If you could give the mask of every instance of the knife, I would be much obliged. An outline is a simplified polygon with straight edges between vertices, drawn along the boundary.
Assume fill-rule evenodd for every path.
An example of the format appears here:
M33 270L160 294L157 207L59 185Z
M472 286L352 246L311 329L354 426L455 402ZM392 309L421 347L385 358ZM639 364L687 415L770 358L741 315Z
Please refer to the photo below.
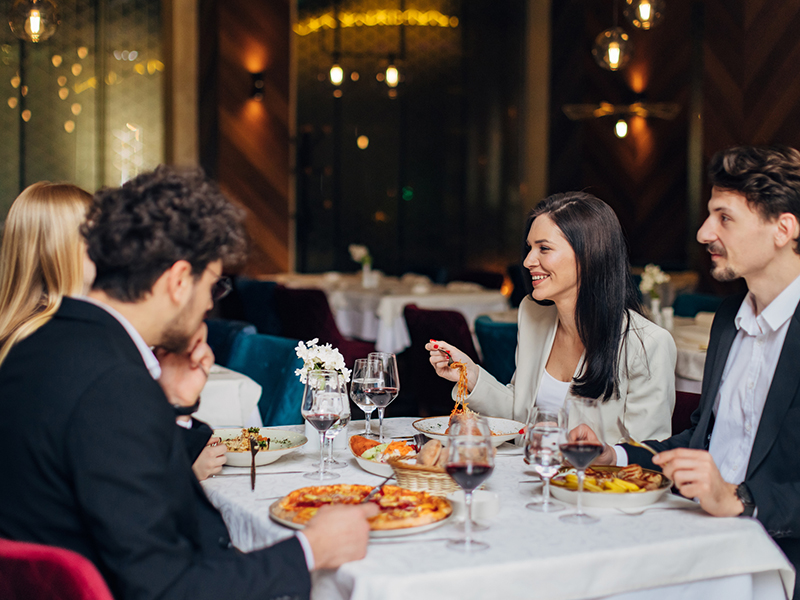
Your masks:
M383 481L377 486L371 489L367 496L358 504L364 504L371 500L383 487L387 482L395 477L393 473Z

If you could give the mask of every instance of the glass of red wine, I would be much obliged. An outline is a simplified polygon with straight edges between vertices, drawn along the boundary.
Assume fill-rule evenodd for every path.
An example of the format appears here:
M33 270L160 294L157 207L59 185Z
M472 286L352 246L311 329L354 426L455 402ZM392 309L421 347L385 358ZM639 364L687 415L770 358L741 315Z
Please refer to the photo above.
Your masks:
M347 408L347 396L341 385L339 373L335 371L321 370L312 370L308 374L301 410L302 415L320 434L320 457L319 472L314 471L303 474L306 478L322 480L338 478L339 474L325 471L324 451L326 431L336 423Z
M564 426L566 415L564 409L554 412L534 407L529 421L526 427L524 443L525 459L536 471L540 475L544 482L541 501L534 501L525 505L527 509L543 512L556 512L565 509L564 504L550 499L550 481L559 471L562 461L562 454L560 446L566 442L566 438Z
M487 543L472 539L472 494L492 473L494 466L494 449L491 443L491 432L485 421L476 415L468 419L464 419L450 426L448 441L448 457L445 469L454 481L463 489L465 496L466 515L464 523L464 538L448 541L448 548L465 552L484 550L490 547Z
M368 366L366 379L371 382L371 386L364 390L365 397L378 409L379 417L379 443L384 443L383 421L386 407L397 397L400 387L396 358L394 354L381 352L375 352L368 355Z
M578 487L576 499L577 509L575 513L560 516L560 519L567 522L583 524L597 523L599 519L586 514L582 507L582 498L585 474L585 470L602 452L604 447L603 436L602 417L599 400L573 397L568 397L564 408L566 416L566 439L559 446L564 457L577 469ZM584 439L584 432L586 428L590 428L597 440L591 440Z

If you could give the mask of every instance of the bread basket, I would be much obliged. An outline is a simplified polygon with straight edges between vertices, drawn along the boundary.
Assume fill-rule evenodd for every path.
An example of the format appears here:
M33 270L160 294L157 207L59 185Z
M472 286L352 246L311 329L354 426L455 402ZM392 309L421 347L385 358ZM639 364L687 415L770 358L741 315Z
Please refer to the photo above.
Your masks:
M416 491L424 491L437 496L443 496L460 489L450 476L441 468L417 465L398 458L391 458L388 463L394 471L399 486L408 489Z

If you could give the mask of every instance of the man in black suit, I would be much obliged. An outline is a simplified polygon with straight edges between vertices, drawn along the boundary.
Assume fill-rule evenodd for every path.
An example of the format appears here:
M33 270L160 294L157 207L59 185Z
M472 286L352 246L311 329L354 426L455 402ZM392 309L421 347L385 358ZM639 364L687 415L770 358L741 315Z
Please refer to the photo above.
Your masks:
M645 450L628 445L603 450L599 463L658 465L684 496L697 499L705 511L716 516L752 516L759 519L796 568L800 563L800 387L800 247L800 151L785 147L739 147L720 152L712 160L708 171L713 188L708 206L710 214L696 236L712 256L712 276L724 282L744 277L749 292L725 300L714 317L705 365L700 405L692 416L692 427L665 440L647 442L660 453L654 457Z
M119 189L98 191L84 229L89 256L97 266L97 278L88 299L66 299L52 320L14 347L0 368L0 436L6 448L0 520L0 536L65 547L85 555L97 565L117 599L308 598L310 591L310 568L332 568L365 555L368 533L366 518L377 511L376 507L333 507L319 513L302 534L263 550L243 554L232 548L224 521L209 502L192 471L187 445L176 426L174 407L195 404L214 358L205 341L204 318L225 265L242 260L245 244L240 214L202 174L162 169L141 175ZM158 361L150 348L157 347Z

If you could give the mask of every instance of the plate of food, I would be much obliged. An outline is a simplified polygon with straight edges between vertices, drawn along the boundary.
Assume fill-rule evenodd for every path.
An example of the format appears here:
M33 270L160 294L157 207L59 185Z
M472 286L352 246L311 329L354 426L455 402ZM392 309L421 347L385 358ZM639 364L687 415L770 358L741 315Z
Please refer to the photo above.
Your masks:
M483 417L487 423L492 434L491 444L496 447L507 441L513 440L517 435L521 435L524 424L515 420L492 417ZM448 417L429 417L417 420L412 423L413 427L418 431L433 439L438 439L444 446L447 442L448 437L447 433L453 416Z
M587 467L582 504L586 507L609 508L632 508L644 506L657 502L668 492L673 482L659 473L634 464L625 467L605 466ZM577 495L577 477L575 468L562 468L559 473L552 479L551 492L556 499L575 504Z
M424 532L444 524L452 514L452 506L446 498L431 495L425 492L413 491L395 486L385 485L381 491L377 493L371 501L378 505L380 510L379 514L369 519L370 525L370 537L374 538L410 535ZM273 520L291 529L303 529L320 507L329 504L359 504L373 488L367 485L337 484L301 488L290 493L270 506L269 513Z
M256 436L260 447L255 459L256 466L269 464L307 443L307 437L300 433L285 430L253 427L238 429L234 428L214 430L214 435L219 436L227 448L226 459L226 465L244 467L250 467L252 459L249 438L252 435Z
M350 449L359 466L367 472L387 478L393 474L392 468L388 463L389 459L394 458L415 457L416 453L414 445L404 440L394 441L382 444L375 440L358 435L350 436L349 443Z

